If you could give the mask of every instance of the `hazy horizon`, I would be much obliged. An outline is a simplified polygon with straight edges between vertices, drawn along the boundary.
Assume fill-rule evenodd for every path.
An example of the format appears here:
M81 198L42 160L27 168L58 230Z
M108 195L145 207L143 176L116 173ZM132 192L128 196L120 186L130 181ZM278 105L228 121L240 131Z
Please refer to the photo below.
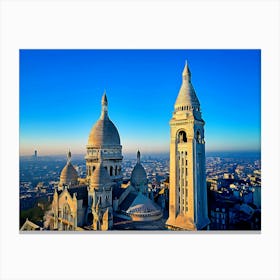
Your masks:
M241 151L231 151L227 150L223 151L207 151L206 149L206 156L211 156L224 154L235 155L261 155L261 150ZM164 156L169 157L169 151L161 152L145 152L141 151L141 157L144 158L151 156ZM53 154L41 154L37 149L37 156L40 157L57 157L66 158L67 156L67 152L63 153ZM124 157L131 157L136 159L136 155L137 151L133 152L128 152L122 153ZM79 157L83 157L86 155L86 151L83 153L75 153L71 152L72 156L72 158ZM34 156L34 152L31 154L21 154L18 156L23 157L30 157Z

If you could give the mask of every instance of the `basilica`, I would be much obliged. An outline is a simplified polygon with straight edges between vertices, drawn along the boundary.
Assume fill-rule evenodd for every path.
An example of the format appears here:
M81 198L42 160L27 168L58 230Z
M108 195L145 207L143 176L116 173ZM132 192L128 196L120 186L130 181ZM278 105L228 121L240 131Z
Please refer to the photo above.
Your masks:
M102 97L100 117L93 126L89 134L85 157L86 165L86 178L79 178L77 172L71 162L71 151L68 152L66 165L61 172L60 181L54 192L51 206L49 230L99 230L103 231L116 229L116 220L124 223L145 225L151 223L164 225L166 229L185 230L197 230L206 228L209 223L207 215L207 204L205 166L204 122L201 116L200 105L191 82L191 74L186 62L182 76L182 84L175 104L174 111L170 124L170 162L169 197L165 198L169 205L168 217L163 218L164 207L157 204L148 188L147 174L142 164L140 150L136 154L137 162L132 171L130 181L124 183L122 173L122 147L118 130L109 117L108 110L108 100L105 92Z

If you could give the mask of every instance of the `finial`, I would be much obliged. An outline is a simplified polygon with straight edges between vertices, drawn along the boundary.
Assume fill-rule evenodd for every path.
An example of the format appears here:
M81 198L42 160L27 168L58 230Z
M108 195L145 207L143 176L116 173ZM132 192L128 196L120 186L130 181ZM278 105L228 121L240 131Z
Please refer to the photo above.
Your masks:
M107 96L106 95L106 91L105 89L102 97L102 105L108 105Z
M137 163L140 164L140 151L138 149L137 156Z
M103 94L101 102L102 108L101 115L101 119L107 118L108 117L107 113L108 115L108 102L106 94L106 92L104 89L104 94Z
M185 64L184 69L182 74L183 78L183 80L190 80L191 76L190 70L189 69L187 60L185 60Z
M71 160L71 154L70 147L67 155L67 162L69 163Z

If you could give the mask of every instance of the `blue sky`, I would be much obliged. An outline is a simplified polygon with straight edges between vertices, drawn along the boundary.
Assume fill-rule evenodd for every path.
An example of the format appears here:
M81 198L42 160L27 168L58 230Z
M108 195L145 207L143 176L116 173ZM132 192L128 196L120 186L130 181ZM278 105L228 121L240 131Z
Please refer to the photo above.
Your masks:
M192 73L192 82L201 105L202 114L205 124L206 151L260 151L261 96L260 89L261 50L20 50L20 154L25 155L32 154L36 148L39 154L63 154L70 148L75 153L85 153L88 136L93 125L100 115L101 106L100 101L103 93L106 88L109 105L109 116L118 128L124 152L134 152L138 149L145 153L158 152L169 152L169 121L172 115L173 108L181 83L181 75L186 59Z

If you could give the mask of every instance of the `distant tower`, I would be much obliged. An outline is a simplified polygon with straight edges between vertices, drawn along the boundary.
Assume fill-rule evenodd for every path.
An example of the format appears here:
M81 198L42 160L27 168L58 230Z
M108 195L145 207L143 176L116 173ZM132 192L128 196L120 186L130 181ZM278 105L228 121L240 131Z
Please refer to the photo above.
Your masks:
M204 122L201 116L200 108L200 104L191 82L191 73L186 62L182 75L182 83L175 105L175 109L170 124L171 133L170 152L170 179L169 202L169 217L166 223L169 226L189 230L197 230L205 228L209 223L207 205L207 190L206 185L205 162Z
M35 150L34 153L34 158L37 159L37 150Z
M121 165L122 163L122 147L120 143L120 139L119 134L117 129L113 123L110 119L108 115L108 103L106 93L104 92L101 102L102 108L100 117L93 127L90 133L88 140L86 159L87 175L88 182L90 178L101 159L104 167L107 171L110 179L118 185L121 185L122 179ZM98 158L98 155L101 155L101 158Z

